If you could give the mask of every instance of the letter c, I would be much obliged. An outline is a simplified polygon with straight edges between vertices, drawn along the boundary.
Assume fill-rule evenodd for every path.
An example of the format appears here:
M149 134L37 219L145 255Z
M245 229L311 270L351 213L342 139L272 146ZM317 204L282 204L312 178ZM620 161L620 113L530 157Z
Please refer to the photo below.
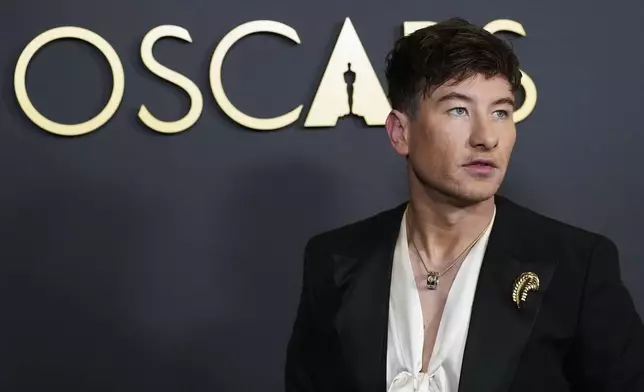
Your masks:
M29 119L41 128L51 133L63 136L76 136L89 133L104 125L116 112L124 94L124 70L117 53L109 43L97 34L87 29L67 26L51 29L37 36L25 47L18 60L14 75L14 87L17 100L22 109ZM113 79L113 88L107 104L98 115L85 122L77 124L63 124L52 121L45 117L33 106L26 89L26 75L29 64L35 53L48 43L62 38L74 38L88 42L101 51L109 63Z
M212 92L221 109L232 119L238 123L249 128L259 130L273 130L287 126L294 122L299 118L303 105L299 106L288 113L274 118L258 118L252 117L242 112L233 105L227 97L223 88L221 73L224 59L230 48L238 41L244 37L254 33L265 32L277 34L286 37L299 44L300 40L296 31L289 26L275 21L261 20L257 20L242 24L229 32L220 42L213 54L210 66L210 81Z

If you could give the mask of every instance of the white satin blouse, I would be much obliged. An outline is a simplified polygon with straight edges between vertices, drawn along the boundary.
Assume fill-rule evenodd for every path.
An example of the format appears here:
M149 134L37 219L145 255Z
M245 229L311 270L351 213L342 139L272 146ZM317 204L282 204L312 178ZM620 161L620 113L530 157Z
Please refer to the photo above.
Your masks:
M424 339L423 318L419 294L415 285L408 245L405 213L403 217L394 255L389 310L387 356L387 380L388 392L457 392L460 378L460 373L474 295L482 262L490 232L493 225L489 225L486 231L464 260L449 291L427 372L422 374L422 355Z

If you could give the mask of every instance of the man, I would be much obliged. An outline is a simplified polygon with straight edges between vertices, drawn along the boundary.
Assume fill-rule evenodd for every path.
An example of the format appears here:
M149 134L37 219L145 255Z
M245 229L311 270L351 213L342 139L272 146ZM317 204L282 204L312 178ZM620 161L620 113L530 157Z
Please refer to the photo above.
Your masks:
M365 220L313 237L306 246L303 285L299 307L288 350L286 369L286 390L296 392L321 391L429 391L435 392L548 391L644 391L644 327L621 280L616 247L608 238L539 215L496 194L505 175L516 135L513 113L521 76L517 57L502 40L462 20L450 19L401 38L390 53L386 72L392 109L385 123L392 147L408 162L409 202Z

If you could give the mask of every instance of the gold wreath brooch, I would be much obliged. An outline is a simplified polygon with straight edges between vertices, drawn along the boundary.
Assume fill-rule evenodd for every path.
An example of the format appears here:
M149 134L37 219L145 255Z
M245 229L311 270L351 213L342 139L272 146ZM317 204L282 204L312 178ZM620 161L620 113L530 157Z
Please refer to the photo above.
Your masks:
M529 292L534 291L538 291L540 283L539 278L535 273L531 272L524 272L515 280L512 293L512 301L516 304L517 308L521 308L521 303L526 301Z

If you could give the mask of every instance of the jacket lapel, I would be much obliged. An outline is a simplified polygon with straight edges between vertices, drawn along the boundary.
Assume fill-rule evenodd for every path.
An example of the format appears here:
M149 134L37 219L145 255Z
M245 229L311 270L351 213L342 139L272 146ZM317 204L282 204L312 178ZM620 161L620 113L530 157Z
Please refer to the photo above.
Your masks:
M480 273L471 314L468 336L462 364L459 392L472 392L503 391L508 390L526 342L530 335L541 305L543 294L546 290L556 265L556 260L547 258L539 245L539 238L530 238L537 235L538 231L530 230L529 219L520 219L524 212L507 199L496 197L497 215L488 243ZM527 301L522 304L520 310L511 299L514 281L524 272L535 272L541 281L539 290L528 294Z
M341 303L335 321L335 327L339 337L345 366L352 385L351 390L375 392L386 390L386 357L389 305L390 283L395 245L399 233L399 229L406 204L379 215L370 226L366 241L356 237L355 253L351 255L336 255L335 283L341 294Z

